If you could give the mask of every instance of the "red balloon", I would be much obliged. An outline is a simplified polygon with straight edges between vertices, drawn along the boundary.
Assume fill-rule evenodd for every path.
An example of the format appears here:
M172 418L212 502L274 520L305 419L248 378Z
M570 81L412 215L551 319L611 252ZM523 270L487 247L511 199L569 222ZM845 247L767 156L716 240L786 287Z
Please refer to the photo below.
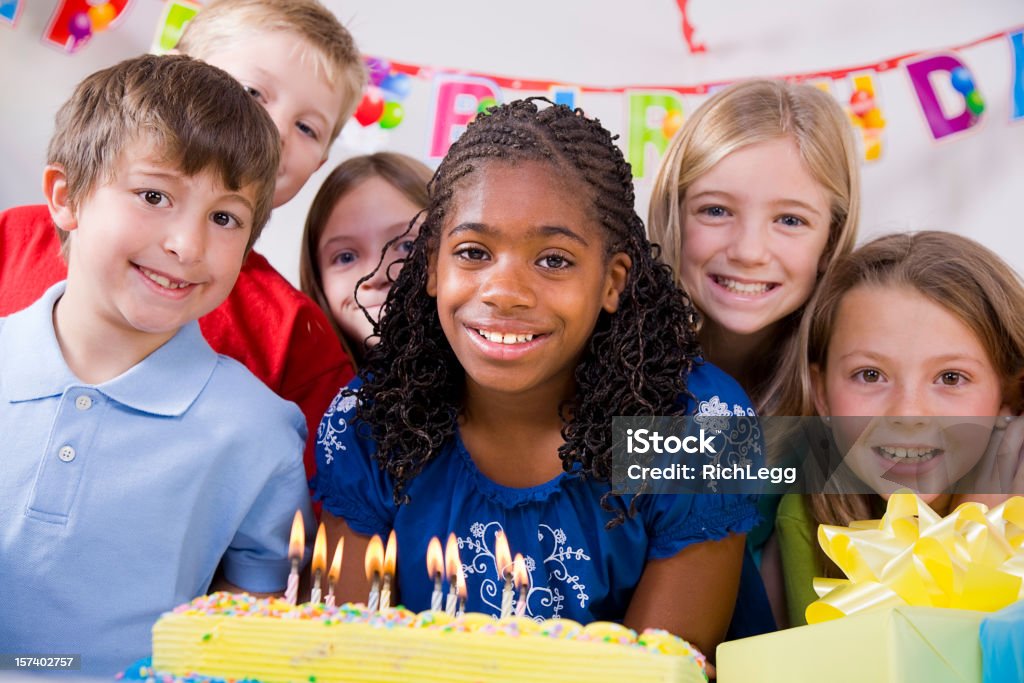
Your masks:
M370 85L365 92L361 101L355 112L355 118L363 127L368 126L378 121L383 113L384 105L384 101L378 88Z
M861 89L857 89L852 94L850 98L850 104L852 112L859 117L864 117L875 107L874 98L868 91Z

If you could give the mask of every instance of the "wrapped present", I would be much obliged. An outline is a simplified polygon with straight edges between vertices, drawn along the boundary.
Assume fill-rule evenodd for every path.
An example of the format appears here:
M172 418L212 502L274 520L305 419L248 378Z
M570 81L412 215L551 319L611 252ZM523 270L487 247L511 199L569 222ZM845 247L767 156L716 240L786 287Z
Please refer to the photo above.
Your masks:
M980 638L983 661L983 683L1004 683L1010 681L1024 681L1024 601L1019 601L1013 605L983 619L980 629Z
M817 537L824 551L846 575L847 579L815 579L814 588L821 598L807 607L806 616L810 625L868 610L905 605L992 611L1001 609L1024 597L1024 497L1015 497L991 509L979 503L965 503L945 517L938 515L913 493L897 493L890 497L883 519L852 523L849 527L820 525Z
M904 683L916 681L931 683L982 683L982 657L978 639L979 624L987 612L901 606L866 612L827 622L724 643L717 648L718 683Z

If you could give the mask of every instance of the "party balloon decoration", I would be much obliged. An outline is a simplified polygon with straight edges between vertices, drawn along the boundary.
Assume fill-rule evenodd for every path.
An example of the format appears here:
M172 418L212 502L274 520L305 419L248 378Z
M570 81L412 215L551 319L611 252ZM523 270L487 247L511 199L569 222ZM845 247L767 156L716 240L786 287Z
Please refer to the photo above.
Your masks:
M110 29L123 15L130 0L108 0L104 2L81 0L62 0L51 17L50 23L44 36L45 41L70 53L77 52L94 34Z
M355 119L364 127L377 123L383 129L390 130L400 125L405 116L405 109L401 102L407 97L412 88L413 82L408 74L394 70L390 61L376 57L365 57L364 62L366 66L369 82L361 101L355 113Z
M356 110L354 115L356 120L363 126L368 126L376 122L380 119L384 109L384 101L378 87L371 85L365 89L363 97Z
M682 126L684 117L681 111L671 110L666 113L662 123L662 131L666 138L671 139Z
M984 101L977 89L973 79L969 71L963 67L956 67L950 73L951 85L958 92L964 96L968 110L970 111L973 117L977 117L984 111L985 107Z
M383 111L378 122L382 129L392 129L398 126L402 121L404 117L404 109L401 103L394 101L384 101Z

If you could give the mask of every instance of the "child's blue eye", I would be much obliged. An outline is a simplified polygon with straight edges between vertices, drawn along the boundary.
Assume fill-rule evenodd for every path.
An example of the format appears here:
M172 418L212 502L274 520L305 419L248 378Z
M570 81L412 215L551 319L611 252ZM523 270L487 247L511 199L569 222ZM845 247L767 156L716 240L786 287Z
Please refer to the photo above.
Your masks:
M260 91L248 85L244 85L243 87L246 92L253 97L257 99L262 99L262 95Z
M789 227L798 227L808 224L804 220L796 216L790 215L784 215L778 219L781 223Z
M400 243L398 249L402 252L407 254L412 252L413 248L414 242L413 240L408 240Z
M724 207L716 205L704 207L698 211L711 218L720 218L728 216L728 212Z
M242 227L242 223L238 218L231 214L226 212L214 212L211 216L211 220L216 224L222 227L227 227L233 225L236 227Z
M137 193L146 203L152 206L164 206L169 204L169 200L163 192L149 190L145 190Z
M351 251L343 251L334 256L331 260L331 264L348 265L357 260L357 255Z
M306 124L301 122L297 122L296 126L300 131L300 132L314 140L318 140L319 136L317 132L313 128Z

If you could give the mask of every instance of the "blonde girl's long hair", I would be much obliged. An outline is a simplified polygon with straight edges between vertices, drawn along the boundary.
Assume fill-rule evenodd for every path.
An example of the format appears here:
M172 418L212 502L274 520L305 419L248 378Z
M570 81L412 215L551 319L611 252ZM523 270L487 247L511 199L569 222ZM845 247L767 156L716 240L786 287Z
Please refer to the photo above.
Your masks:
M824 367L827 362L830 338L843 297L853 289L862 286L911 289L942 307L976 334L1003 383L1004 401L1017 413L1024 407L1022 384L1024 377L1024 288L1020 276L991 250L966 237L944 231L924 231L880 237L838 260L824 278L808 306L797 337L803 349L790 399L795 414L814 415L811 366ZM846 525L870 515L872 495L812 494L809 500L809 510L817 523Z
M859 165L853 131L846 115L832 96L813 86L761 79L737 83L715 94L694 112L671 142L657 174L650 202L648 232L651 240L661 245L662 260L672 267L681 284L681 257L683 246L681 205L690 186L729 154L752 144L788 137L793 139L810 174L827 192L830 198L830 232L821 263L822 273L839 256L849 253L855 244L860 208ZM761 414L781 414L778 397L781 381L795 370L795 334L803 310L799 309L785 319L779 336L768 350L752 381L743 383Z

